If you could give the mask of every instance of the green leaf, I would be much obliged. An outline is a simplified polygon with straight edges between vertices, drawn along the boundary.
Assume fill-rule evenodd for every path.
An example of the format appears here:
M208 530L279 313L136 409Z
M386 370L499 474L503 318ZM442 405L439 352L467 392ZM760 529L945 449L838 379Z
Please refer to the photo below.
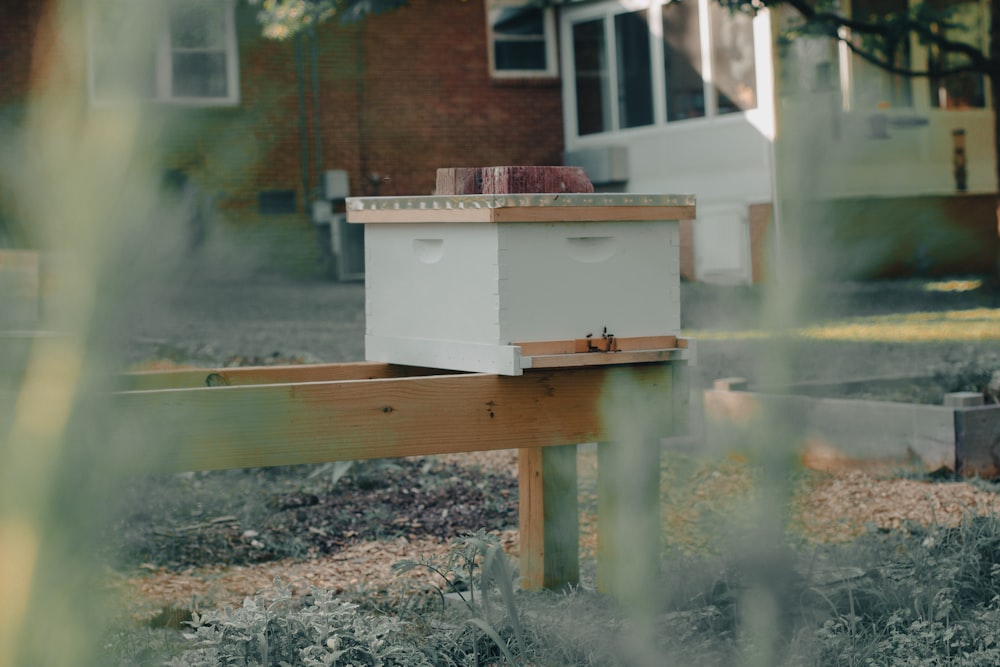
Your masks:
M471 618L466 621L466 623L477 627L489 636L510 664L515 665L520 664L513 656L495 629L483 620L478 618Z

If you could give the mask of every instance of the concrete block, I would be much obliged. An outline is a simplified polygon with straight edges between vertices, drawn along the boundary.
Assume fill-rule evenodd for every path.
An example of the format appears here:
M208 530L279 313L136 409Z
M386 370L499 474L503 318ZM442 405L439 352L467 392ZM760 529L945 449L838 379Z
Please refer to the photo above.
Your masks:
M978 392L956 392L945 394L943 404L947 407L972 407L984 405L984 397L982 393Z
M749 385L747 379L740 377L732 377L726 378L716 379L713 384L713 389L720 391L746 391Z
M967 476L977 475L984 478L994 479L1000 475L1000 407L988 406L955 411L954 419L956 439L956 467L961 474Z

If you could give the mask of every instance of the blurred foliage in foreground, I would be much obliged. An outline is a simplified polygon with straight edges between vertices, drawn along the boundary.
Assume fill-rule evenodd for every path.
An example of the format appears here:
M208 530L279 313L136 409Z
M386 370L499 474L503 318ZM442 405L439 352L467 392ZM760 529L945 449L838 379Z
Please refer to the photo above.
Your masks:
M5 128L0 150L0 177L17 219L22 220L31 246L42 250L44 299L35 336L4 336L0 342L0 600L0 666L103 664L96 646L109 600L103 598L95 540L123 472L142 468L127 445L152 435L132 431L114 418L111 402L113 351L129 317L129 305L141 297L141 290L170 266L178 240L170 236L169 204L160 198L157 164L159 129L144 119L140 105L125 103L108 108L91 108L86 100L86 62L72 55L85 52L77 26L84 25L83 2L52 2L35 46L33 90L22 123L15 129ZM137 45L149 38L140 32L121 34L122 41Z

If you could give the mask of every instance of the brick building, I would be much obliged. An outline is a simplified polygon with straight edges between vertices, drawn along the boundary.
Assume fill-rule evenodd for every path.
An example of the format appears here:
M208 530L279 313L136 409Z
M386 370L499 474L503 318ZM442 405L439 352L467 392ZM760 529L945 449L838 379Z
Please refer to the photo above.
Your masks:
M313 221L313 200L323 198L323 174L332 169L347 173L351 195L431 194L437 167L503 164L561 164L563 143L561 91L553 53L543 68L530 64L524 72L495 61L491 47L486 3L460 0L414 0L405 8L349 25L331 21L300 37L278 42L264 37L253 6L231 0L202 1L170 0L167 11L150 28L153 38L142 66L141 94L148 99L144 114L166 126L162 168L174 186L192 182L212 204L205 235L248 248L266 268L307 275L322 269L322 250ZM32 67L46 41L46 2L5 2L0 29L0 121L8 132L16 129L32 85ZM118 38L122 17L88 8L81 30L86 34L87 86L81 93L95 110L114 103L117 83L132 75L103 45ZM8 246L26 236L1 198L0 213Z
M297 39L269 41L246 0L163 0L169 12L151 23L152 42L136 76L102 48L122 32L92 11L79 21L88 78L79 95L96 110L113 103L114 83L121 78L138 80L146 114L167 126L162 167L176 186L193 183L211 204L205 238L269 268L305 274L323 271L328 239L317 235L313 202L324 197L324 174L341 169L354 196L430 194L437 167L567 163L585 167L598 190L697 195L698 221L682 226L681 271L686 278L727 283L753 283L765 277L772 252L798 254L816 277L850 278L992 272L997 258L994 101L982 77L904 80L873 70L832 41L777 42L782 16L732 14L711 0L678 3L661 0L571 0L543 11L522 0L413 0L405 8L347 25L332 21ZM48 0L5 2L0 23L0 133L17 125L20 108L32 84L32 59L52 41L36 38ZM987 0L956 1L970 36L985 35ZM18 243L17 225L0 185L0 245ZM62 0L68 5L150 7L155 0ZM909 57L918 65L933 55L916 43ZM806 199L782 214L781 199Z

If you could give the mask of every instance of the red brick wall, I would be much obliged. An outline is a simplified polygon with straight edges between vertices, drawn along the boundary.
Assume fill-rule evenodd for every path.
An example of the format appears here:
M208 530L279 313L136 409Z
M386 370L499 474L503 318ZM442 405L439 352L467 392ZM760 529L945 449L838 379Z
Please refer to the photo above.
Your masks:
M44 2L20 1L22 2L5 2L0 15L0 70L0 106L22 103L29 88L32 66L32 56L34 40L44 9Z
M540 81L495 81L489 75L485 11L483 0L414 0L410 6L400 11L368 19L364 32L364 87L359 125L365 136L359 170L389 176L390 180L381 187L380 194L427 194L432 192L437 167L561 164L563 141L561 91L557 78Z
M438 167L465 166L560 164L563 147L561 93L558 79L495 81L489 74L484 2L477 0L413 0L408 7L349 26L330 23L318 29L316 44L320 74L318 124L311 71L313 44L305 39L301 55L305 78L305 113L308 183L314 188L320 168L347 170L353 195L403 195L432 194ZM297 189L303 207L303 240L315 243L308 217L308 195L302 192L302 150L299 100L296 85L294 43L273 43L259 38L256 25L243 26L246 34L241 45L244 110L264 121L254 125L257 162L245 187L234 188L224 202L228 210L252 213L257 189ZM318 130L323 147L319 165L315 149Z
M376 194L368 177L378 174L378 195L431 194L437 167L518 164L560 164L563 149L561 95L558 79L498 81L489 76L484 4L476 0L413 0L408 8L369 18L362 24L345 26L331 23L318 29L319 101L323 169L345 169L350 175L352 195ZM240 149L258 162L247 166L247 186L273 189L300 188L302 154L294 43L263 40L254 22L241 22L241 122L253 138L252 145ZM308 162L312 185L316 180L316 112L311 75L312 45L307 41L303 44ZM256 205L255 193L246 188L247 202L235 191L227 204L236 210Z
M405 8L352 25L326 24L317 31L315 56L320 68L318 124L312 77L313 43L305 38L301 51L305 104L304 115L299 104L295 43L264 40L250 12L241 12L241 109L185 113L186 120L197 115L200 126L186 143L196 150L175 150L172 160L179 167L189 166L220 193L218 204L236 228L257 236L267 230L268 246L294 263L298 244L302 254L316 253L315 232L308 216L311 193L303 191L302 121L304 125L308 189L316 188L319 170L342 169L349 173L352 195L401 195L432 194L438 167L465 166L560 164L563 149L561 95L558 79L496 81L489 74L484 3L479 0L414 0ZM257 215L257 192L267 189L296 189L300 214L283 218ZM317 131L323 148L319 161L316 154ZM274 241L279 230L284 230L283 241Z
M480 0L413 0L409 7L347 26L332 22L318 28L315 41L319 75L318 115L312 88L312 41L304 39L300 55L305 97L305 113L300 109L296 42L263 39L254 8L238 3L241 103L235 108L193 108L150 105L146 117L165 126L164 168L182 169L198 182L214 203L218 233L236 245L256 246L262 262L300 273L316 270L319 248L309 206L320 170L343 169L349 173L352 194L408 195L432 193L437 167L560 164L563 145L559 81L494 81L489 74L484 3ZM29 90L33 36L44 2L6 3L0 27L0 105L11 109ZM298 211L285 215L260 215L257 195L264 190L295 190ZM303 142L307 158L307 174L302 174ZM317 157L317 139L323 146Z
M44 60L45 48L35 49L36 35L45 33L45 2L6 2L0 10L0 147L9 147L15 143L6 135L22 121L24 108L31 85L32 73L39 65L40 55ZM17 195L12 184L3 180L0 173L0 248L9 245L16 247L30 245L29 234L24 225L20 224L17 209Z

